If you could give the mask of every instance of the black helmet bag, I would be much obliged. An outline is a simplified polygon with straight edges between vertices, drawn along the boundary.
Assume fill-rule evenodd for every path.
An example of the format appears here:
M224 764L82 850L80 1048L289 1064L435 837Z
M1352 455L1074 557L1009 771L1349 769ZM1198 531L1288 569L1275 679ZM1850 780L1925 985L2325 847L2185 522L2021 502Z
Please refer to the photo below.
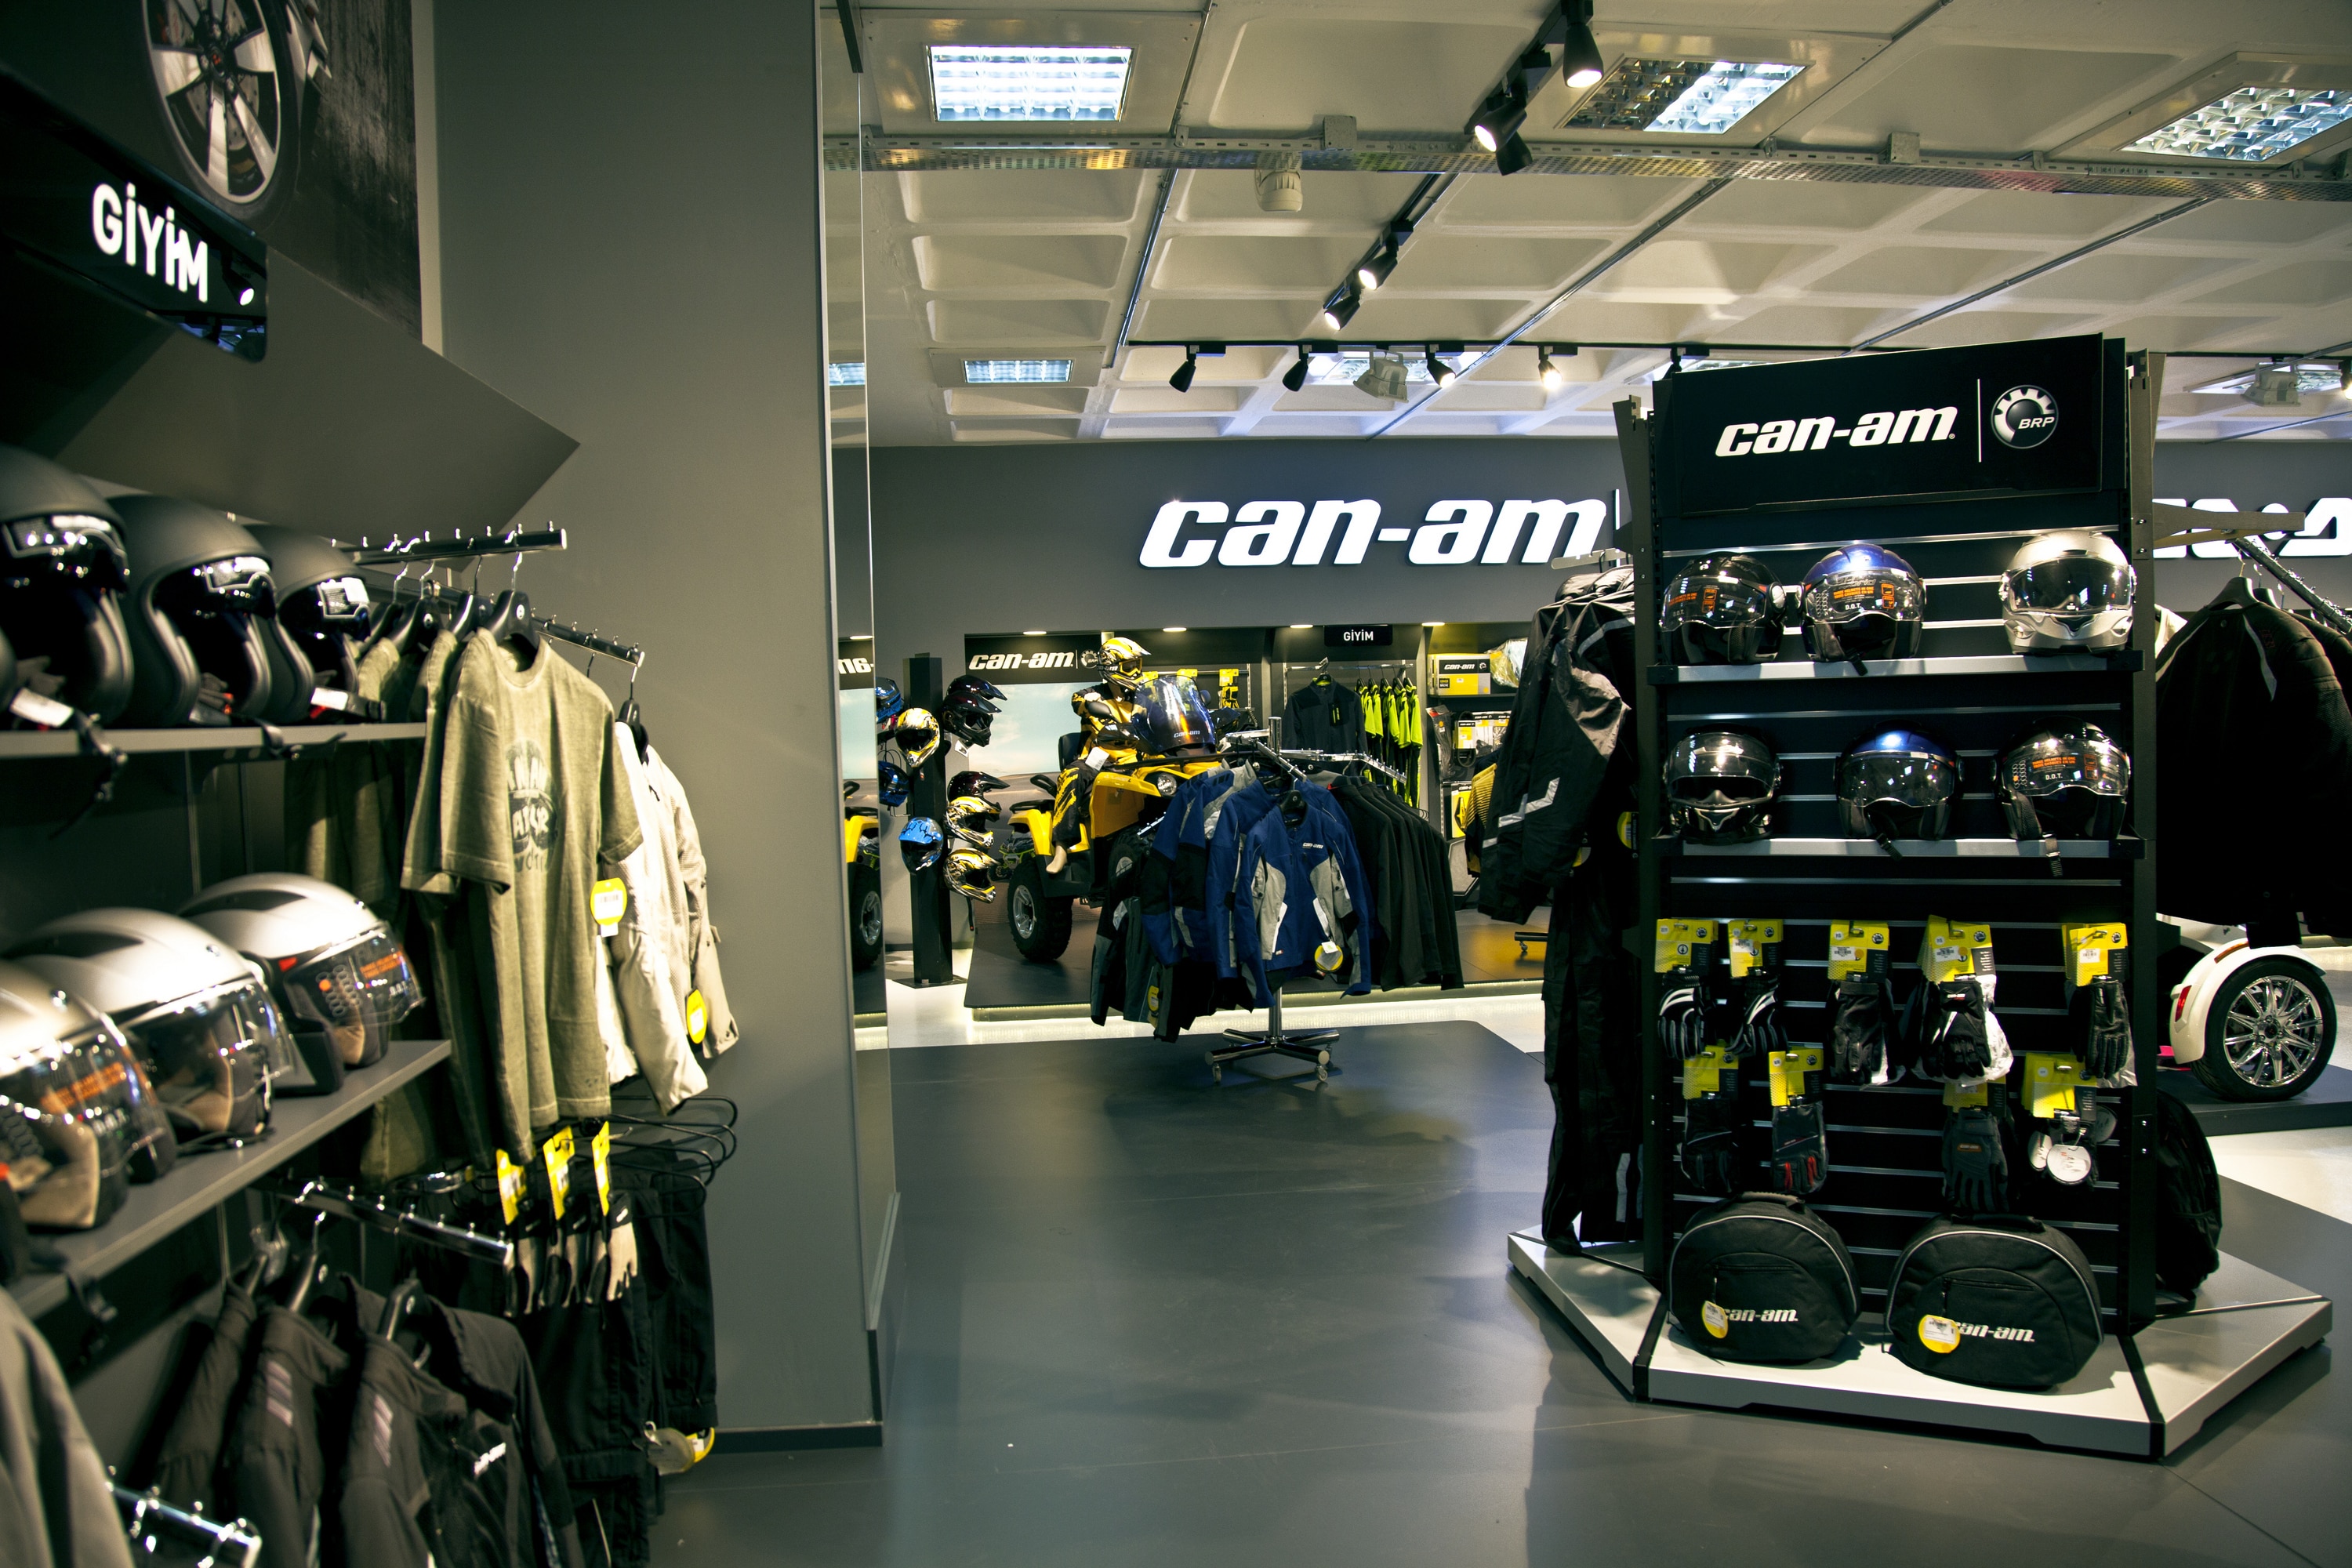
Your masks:
M1669 1265L1669 1312L1690 1342L1717 1358L1743 1362L1802 1363L1831 1355L1845 1340L1861 1310L1853 1259L1838 1233L1794 1196L1755 1193L1730 1197L1698 1213L1676 1239Z
M2093 1269L2078 1247L2060 1231L2027 1216L1934 1219L1913 1237L1896 1261L1885 1314L1892 1351L1906 1364L1927 1374L1982 1386L2039 1388L2064 1384L2080 1372L2103 1338L2101 1310Z
M2169 1093L2158 1095L2157 1157L2159 1181L2158 1210L2156 1235L2156 1274L2166 1289L2188 1297L2219 1267L2222 1213L2218 1172L2211 1147L2192 1109Z
M133 662L121 601L128 577L120 517L87 481L54 462L16 447L0 445L0 633L17 664L8 691L20 683L109 724L120 716L131 696Z

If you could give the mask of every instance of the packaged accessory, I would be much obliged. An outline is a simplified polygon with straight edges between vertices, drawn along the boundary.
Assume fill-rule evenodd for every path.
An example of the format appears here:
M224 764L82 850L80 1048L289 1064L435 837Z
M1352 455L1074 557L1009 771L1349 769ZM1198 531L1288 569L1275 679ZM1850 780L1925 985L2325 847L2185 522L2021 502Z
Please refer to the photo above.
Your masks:
M1923 637L1927 592L1924 581L1897 553L1878 545L1857 542L1829 552L1806 574L1801 592L1804 642L1809 657L1817 661L1848 660L1862 671L1864 658L1897 659L1917 654Z
M1828 1070L1835 1082L1882 1086L1901 1077L1901 1068L1891 1059L1899 1019L1891 984L1890 927L1880 922L1833 921L1831 927L1827 975L1832 986L1828 1041Z
M1659 1044L1670 1061L1687 1061L1700 1056L1711 1045L1711 977L1714 968L1719 922L1714 921L1661 920L1656 924L1654 969L1661 976L1658 1034Z
M1919 1077L1949 1084L1973 1084L2007 1076L2013 1060L1994 1008L1997 984L1990 926L1931 915L1924 930L1917 963L1927 984L1912 995L1901 1027L1907 1066Z
M2093 1269L2075 1243L2055 1229L2024 1216L1932 1220L1906 1245L1894 1270L1885 1316L1891 1349L1907 1366L1934 1376L1984 1386L2033 1388L2063 1384L2079 1373L2104 1337L2100 1304Z
M15 678L0 700L14 698L16 685L88 714L100 724L113 722L131 698L134 664L121 600L128 584L128 562L118 515L88 482L56 463L18 447L0 444L0 643L14 655Z
M1784 630L1780 589L1769 573L1753 557L1743 554L1716 554L1691 563L1668 581L1662 606L1660 630L1677 665L1748 664L1778 658Z
M1800 1197L1818 1191L1827 1180L1828 1169L1823 1108L1819 1100L1798 1100L1774 1108L1771 1123L1772 1150L1771 1165L1775 1186L1780 1192Z
M1894 839L1941 839L1948 837L1952 805L1959 791L1959 765L1956 755L1939 742L1915 731L1893 729L1854 742L1839 759L1835 773L1842 821L1849 837L1875 839L1889 854L1897 854Z
M1672 746L1663 767L1669 826L1684 840L1698 843L1746 843L1769 836L1769 816L1778 797L1781 766L1769 744L1756 736L1734 731L1714 730L1688 733Z
M1783 926L1780 921L1736 920L1729 922L1729 966L1733 978L1727 1026L1727 1051L1731 1057L1766 1056L1787 1049L1788 1041L1780 1021L1780 990Z
M1677 1239L1669 1261L1669 1312L1690 1343L1717 1358L1748 1362L1800 1363L1833 1355L1846 1341L1861 1308L1853 1259L1835 1230L1791 1196L1749 1193L1710 1206L1695 1216Z
M2002 575L2000 589L2003 624L2012 653L2106 651L2126 646L2129 638L2136 592L2136 573L2123 549L2107 534L2069 529L2042 534L2020 546Z
M2128 929L2122 923L2063 924L2060 934L2068 963L2070 1026L2075 1038L2075 1055L2085 1077L2105 1087L2128 1087L2137 1083L2137 1070L2130 1023Z

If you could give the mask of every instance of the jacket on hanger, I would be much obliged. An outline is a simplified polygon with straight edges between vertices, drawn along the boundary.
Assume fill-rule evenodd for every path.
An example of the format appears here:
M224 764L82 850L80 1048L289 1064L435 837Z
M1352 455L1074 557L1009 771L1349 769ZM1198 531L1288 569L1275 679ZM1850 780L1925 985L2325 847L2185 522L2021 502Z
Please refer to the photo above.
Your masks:
M1364 744L1363 715L1359 694L1354 689L1326 677L1319 677L1290 695L1285 709L1284 745L1334 752L1362 751Z
M1261 817L1244 840L1234 892L1237 951L1257 997L1265 1001L1289 976L1318 972L1314 953L1327 941L1339 948L1343 958L1332 977L1344 980L1348 994L1360 994L1371 989L1365 946L1371 912L1351 831L1328 789L1302 778L1292 787L1298 797L1296 821L1279 804Z
M684 910L683 929L673 948L672 974L685 977L689 993L697 993L707 1021L699 1046L705 1057L714 1057L731 1047L740 1034L728 1001L719 968L719 938L710 915L708 868L698 829L682 784L656 751L649 746L643 751L646 780L651 790L667 809L678 873L673 907Z
M131 1568L128 1540L112 1496L108 1473L84 1427L66 1378L47 1342L7 1292L0 1289L0 1561L14 1568Z
M664 1113L709 1087L689 1039L688 1009L693 992L693 934L686 910L686 889L677 850L677 816L653 789L649 765L638 756L634 739L625 727L615 724L613 741L646 835L640 846L622 860L617 872L628 896L618 930L606 942L617 1007L625 1033L625 1053L645 1075Z

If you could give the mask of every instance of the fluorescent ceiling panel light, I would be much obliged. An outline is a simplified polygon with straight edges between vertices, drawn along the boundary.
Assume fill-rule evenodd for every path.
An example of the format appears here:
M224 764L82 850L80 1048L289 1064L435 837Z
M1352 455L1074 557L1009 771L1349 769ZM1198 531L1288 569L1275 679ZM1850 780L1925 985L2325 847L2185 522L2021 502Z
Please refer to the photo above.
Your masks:
M2346 378L2343 367L2333 362L2305 362L2295 366L2299 391L2304 394L2337 392L2344 389ZM2256 373L2250 370L2191 388L2192 394L2242 395L2252 384Z
M1308 380L1317 384L1354 384L1370 368L1372 356L1368 353L1348 353L1335 355L1320 354L1314 356ZM1424 364L1409 361L1404 366L1407 382L1426 384L1432 379Z
M964 364L965 381L971 384L1025 383L1032 384L1061 384L1068 382L1073 361L1066 359L1002 359L998 360L965 360Z
M936 118L941 121L1112 121L1118 119L1133 50L1121 46L933 45L929 49Z
M1787 83L1801 74L1804 67L1787 63L1630 58L1620 61L1567 121L1573 128L1696 134L1725 133Z
M1750 367L1774 363L1737 359L1712 358L1697 359L1685 357L1682 363L1682 373L1686 374L1717 370ZM1673 362L1669 360L1666 363L1656 367L1639 377L1642 381L1654 383L1670 373Z
M2274 157L2352 119L2352 89L2299 90L2284 87L2249 86L2241 88L2128 143L2126 150L2173 156L2261 162Z
M866 384L866 366L862 362L834 362L827 364L826 379L828 386L862 386Z

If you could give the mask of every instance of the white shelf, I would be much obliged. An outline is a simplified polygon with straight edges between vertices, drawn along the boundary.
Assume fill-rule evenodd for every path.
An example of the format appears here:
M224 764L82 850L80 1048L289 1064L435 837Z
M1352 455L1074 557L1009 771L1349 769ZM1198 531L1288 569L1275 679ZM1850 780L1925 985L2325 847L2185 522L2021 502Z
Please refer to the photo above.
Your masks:
M1876 841L1868 839L1773 837L1750 843L1713 845L1684 842L1669 851L1685 857L1764 858L1851 858L1885 860L1892 858ZM2042 844L2004 838L1974 838L1948 840L1894 840L1902 859L1970 858L2039 860L2045 858ZM2061 858L2116 858L2116 847L2106 840L2060 840L2058 847Z
M261 730L250 727L100 730L106 743L126 753L268 751ZM279 727L276 733L287 743L316 747L339 739L348 743L425 740L428 727L422 723L353 722ZM78 733L68 731L0 732L0 760L79 756L82 746Z
M1994 655L1864 660L1867 679L1897 676L1969 676L2128 671L2129 661L2099 655L2054 654L2051 655ZM1675 666L1653 671L1654 684L1669 684L1860 679L1850 662L1795 659L1748 665Z

